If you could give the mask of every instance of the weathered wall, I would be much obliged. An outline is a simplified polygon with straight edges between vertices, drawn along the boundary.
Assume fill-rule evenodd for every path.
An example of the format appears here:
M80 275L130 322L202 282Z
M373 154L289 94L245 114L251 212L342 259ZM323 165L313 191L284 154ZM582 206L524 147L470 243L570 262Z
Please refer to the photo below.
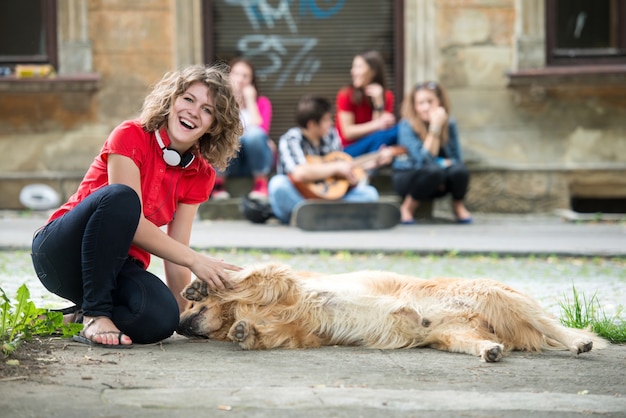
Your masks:
M406 0L405 5L405 87L426 79L436 79L448 88L453 104L452 112L459 124L464 153L473 175L468 202L471 210L514 212L544 211L568 206L571 196L626 197L626 80L623 72L575 74L522 75L526 71L545 67L543 0ZM124 119L136 116L150 85L159 79L164 72L184 64L201 61L200 0L93 0L87 1L59 0L60 78L66 77L65 81L51 84L33 82L14 85L0 80L0 208L20 208L16 193L27 182L41 181L56 185L63 179L64 189L83 174L111 129ZM98 74L100 79L79 80L70 76L76 72Z
M436 69L437 79L448 88L453 105L453 113L458 121L467 163L474 169L468 204L475 209L499 212L534 212L568 207L571 196L593 197L626 197L626 73L620 72L577 74L573 72L539 73L532 77L519 77L525 70L544 66L538 57L544 54L543 13L544 2L535 0L439 0L434 3L435 41L439 56ZM586 187L580 187L581 178L588 178Z
M144 97L150 86L175 65L173 0L126 1L122 0L92 0L88 2L61 0L59 4L60 55L61 61L57 81L50 83L40 80L26 81L12 85L0 83L0 183L3 191L0 195L0 208L20 208L17 198L22 185L37 181L50 184L67 197L67 180L60 186L57 180L45 181L46 177L75 179L82 176L110 132L120 121L137 116ZM75 71L97 74L100 79L87 85ZM26 179L18 181L21 172Z
M130 2L124 0L90 1L89 16L89 31L93 46L93 56L94 68L102 77L102 86L96 98L99 110L98 120L113 125L124 119L137 114L150 85L159 79L163 73L172 69L175 63L173 31L173 2L169 0L135 0Z

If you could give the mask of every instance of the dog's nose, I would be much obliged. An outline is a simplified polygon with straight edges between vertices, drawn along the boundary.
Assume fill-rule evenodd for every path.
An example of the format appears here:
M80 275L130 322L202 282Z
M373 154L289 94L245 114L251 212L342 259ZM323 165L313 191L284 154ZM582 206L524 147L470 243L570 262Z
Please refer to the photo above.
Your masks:
M191 337L195 336L191 325L191 321L189 320L182 320L179 324L176 330L177 333L184 336Z

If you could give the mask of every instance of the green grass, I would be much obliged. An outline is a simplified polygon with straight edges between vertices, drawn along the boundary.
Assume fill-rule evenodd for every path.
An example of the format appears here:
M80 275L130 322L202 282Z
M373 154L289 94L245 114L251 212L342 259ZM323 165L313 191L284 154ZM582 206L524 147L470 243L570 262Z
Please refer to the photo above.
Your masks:
M619 307L616 313L613 317L608 317L602 308L595 293L589 298L585 295L578 292L574 285L572 288L573 298L571 301L566 295L560 305L562 314L560 319L562 324L569 327L581 329L588 328L609 341L613 343L626 343L626 322L621 315L623 307Z

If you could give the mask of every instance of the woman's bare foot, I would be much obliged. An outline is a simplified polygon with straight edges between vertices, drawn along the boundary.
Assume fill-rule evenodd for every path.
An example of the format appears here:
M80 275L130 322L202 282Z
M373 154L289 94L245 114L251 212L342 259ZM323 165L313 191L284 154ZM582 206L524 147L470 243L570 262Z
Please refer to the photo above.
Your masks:
M453 201L453 211L457 221L464 222L471 221L472 217L471 213L467 210L465 206L463 201Z
M400 207L401 221L403 223L409 223L415 220L413 216L412 213L404 211Z
M105 345L132 345L132 340L128 336L122 333L115 325L110 318L104 316L92 317L85 316L83 320L84 326L82 333L84 337L92 341L93 343Z
M407 224L414 222L414 214L419 205L419 201L415 200L408 194L404 199L400 207L401 223Z

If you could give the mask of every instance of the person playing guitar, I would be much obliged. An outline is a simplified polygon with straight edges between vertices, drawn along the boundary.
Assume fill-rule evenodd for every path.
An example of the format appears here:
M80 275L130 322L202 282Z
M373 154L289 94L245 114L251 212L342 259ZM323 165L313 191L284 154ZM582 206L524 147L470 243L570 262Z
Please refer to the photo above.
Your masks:
M343 152L341 143L336 131L333 127L330 102L325 98L307 95L301 98L297 105L296 118L298 126L291 128L279 138L277 173L271 178L268 186L269 192L269 201L274 215L281 223L289 224L293 208L303 200L311 198L341 200L348 202L376 202L379 196L377 190L366 182L364 171L383 165L390 164L398 150L382 148L379 153L364 161L354 160Z

